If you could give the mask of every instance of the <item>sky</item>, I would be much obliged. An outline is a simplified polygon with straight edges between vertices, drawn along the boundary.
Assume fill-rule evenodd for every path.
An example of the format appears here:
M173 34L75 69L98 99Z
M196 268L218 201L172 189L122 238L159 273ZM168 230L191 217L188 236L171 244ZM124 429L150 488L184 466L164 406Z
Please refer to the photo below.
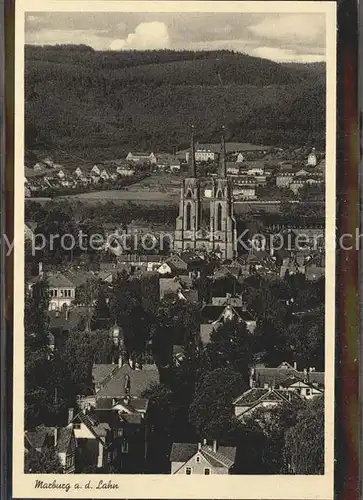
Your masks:
M177 13L101 12L34 12L26 14L25 25L25 43L39 45L58 44L86 44L97 50L121 50L170 49L207 50L228 49L280 62L317 62L325 60L325 15L318 13L285 13L281 14L271 13Z

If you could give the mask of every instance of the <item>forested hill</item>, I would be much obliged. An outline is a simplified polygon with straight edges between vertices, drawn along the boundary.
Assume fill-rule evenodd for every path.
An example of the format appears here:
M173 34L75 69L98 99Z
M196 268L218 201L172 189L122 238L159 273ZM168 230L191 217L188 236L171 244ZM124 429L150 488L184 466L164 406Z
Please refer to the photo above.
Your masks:
M201 141L206 142L218 140L221 126L226 125L227 141L273 144L309 144L323 147L325 131L325 73L323 64L287 65L228 51L193 52L187 51L140 51L98 52L89 47L64 45L43 47L25 46L25 61L26 148L42 150L56 154L57 150L81 154L84 158L97 160L123 154L130 149L147 150L170 150L182 148L189 144L190 124L194 124Z

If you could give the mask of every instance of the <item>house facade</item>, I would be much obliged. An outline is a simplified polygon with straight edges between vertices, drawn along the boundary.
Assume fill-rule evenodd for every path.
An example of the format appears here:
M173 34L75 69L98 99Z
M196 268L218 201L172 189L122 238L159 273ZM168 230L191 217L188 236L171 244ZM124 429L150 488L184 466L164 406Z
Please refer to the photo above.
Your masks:
M74 284L67 278L61 273L48 273L47 277L49 288L49 310L61 310L65 306L69 307L75 299L75 292L76 288Z

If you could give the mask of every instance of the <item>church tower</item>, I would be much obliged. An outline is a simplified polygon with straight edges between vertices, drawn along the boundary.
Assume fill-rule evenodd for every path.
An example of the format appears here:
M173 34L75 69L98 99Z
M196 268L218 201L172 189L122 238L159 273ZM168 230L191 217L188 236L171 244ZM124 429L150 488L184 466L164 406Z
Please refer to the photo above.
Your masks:
M187 250L201 250L219 253L223 260L231 260L237 255L237 240L236 223L233 213L233 192L231 183L227 176L225 141L224 134L222 134L220 160L220 173L218 177L209 180L210 187L209 206L209 224L206 220L206 228L202 224L202 206L203 200L201 179L197 177L196 168L194 135L192 132L190 162L190 176L186 177L183 182L179 206L179 214L176 220L176 228L174 238L174 251L181 252Z
M210 204L210 232L213 237L213 250L221 253L223 259L228 260L233 259L237 253L237 238L236 221L234 217L233 202L233 191L231 183L227 176L226 153L224 131L221 138L220 167L220 177L213 179L212 196Z
M195 146L194 131L192 129L190 163L190 176L186 177L183 182L179 206L179 214L176 221L176 226L174 244L174 249L178 251L183 251L187 249L197 249L198 232L201 224L201 194L200 181L197 177L195 155Z

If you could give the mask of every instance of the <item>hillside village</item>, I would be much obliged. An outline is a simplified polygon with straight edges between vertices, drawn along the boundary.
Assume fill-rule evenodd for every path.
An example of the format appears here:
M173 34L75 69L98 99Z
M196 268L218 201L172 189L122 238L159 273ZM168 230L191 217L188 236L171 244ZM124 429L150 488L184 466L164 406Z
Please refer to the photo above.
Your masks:
M168 234L172 235L167 247L145 245L147 238L157 240L166 227L154 222L102 222L97 228L89 213L80 218L70 204L54 199L46 205L28 208L25 227L25 343L26 355L25 466L27 472L97 473L228 474L323 474L324 432L324 310L325 282L324 227L319 216L310 224L285 225L249 223L243 245L238 238L239 230L233 207L238 200L274 199L283 202L298 200L304 203L309 195L324 204L325 155L310 148L272 148L245 146L241 150L223 140L218 145L198 144L192 134L191 148L174 154L129 152L124 159L86 166L66 166L46 157L26 167L25 194L29 197L92 189L125 189L148 176L178 174L179 211ZM54 249L47 246L34 251L37 235L42 234L47 244L55 232L62 235L92 234L96 230L107 242L99 248L66 247L58 240ZM307 456L298 447L307 442L314 452ZM272 234L283 242L276 250ZM131 247L125 251L122 242L131 240ZM303 234L304 245L294 244ZM203 202L211 208L202 214Z
M46 156L26 163L25 170L24 190L26 198L41 197L53 197L103 190L132 190L148 188L154 183L154 190L160 190L161 179L167 182L173 175L183 177L187 176L190 151L188 149L174 153L151 153L130 152L122 159L109 160L95 164L73 159L63 165ZM233 193L236 200L263 200L283 198L298 199L300 194L312 188L312 193L323 196L325 179L325 158L323 153L307 148L275 148L238 143L227 143L227 173L233 180ZM200 171L204 176L211 177L218 175L219 145L211 144L196 145L195 157ZM286 192L280 188L289 188ZM118 198L122 199L122 192Z

